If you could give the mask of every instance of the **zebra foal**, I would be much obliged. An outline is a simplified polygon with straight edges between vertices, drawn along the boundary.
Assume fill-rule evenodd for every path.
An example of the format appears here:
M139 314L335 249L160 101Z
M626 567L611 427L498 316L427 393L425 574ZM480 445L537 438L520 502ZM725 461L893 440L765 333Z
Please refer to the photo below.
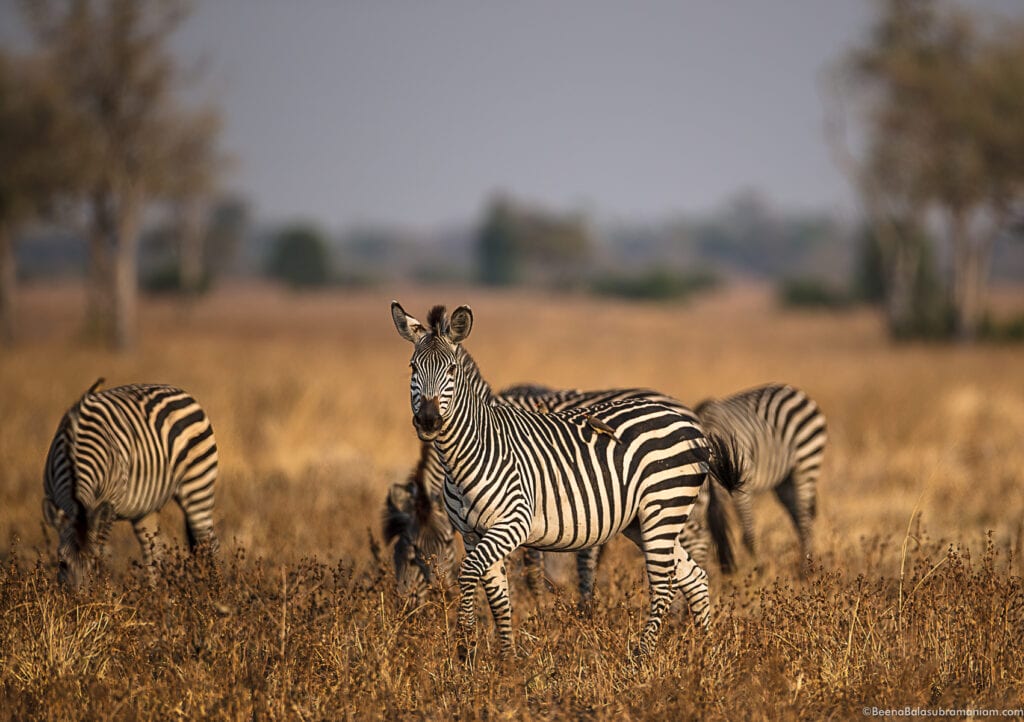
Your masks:
M392 302L392 319L400 336L412 343L410 395L414 426L421 441L431 441L446 472L443 495L451 523L462 533L467 552L458 577L460 596L458 623L461 641L467 644L475 624L475 590L482 584L494 617L503 653L511 652L513 641L505 558L519 546L555 551L575 551L600 545L622 532L643 550L650 591L650 610L641 637L638 653L646 655L657 641L663 617L676 590L682 590L698 625L708 626L709 604L706 573L690 558L678 538L713 462L719 479L729 488L738 486L739 478L731 453L721 439L705 437L697 422L661 404L641 399L611 402L556 413L539 413L494 401L492 392L463 344L474 324L471 309L461 305L448 317L441 305L431 309L425 325L407 314L397 302Z
M83 582L90 568L98 563L113 521L130 520L147 566L152 565L158 533L155 514L173 497L184 513L188 542L193 551L201 542L217 549L212 518L218 459L212 425L197 401L181 389L162 385L129 385L98 391L101 378L62 416L45 463L43 511L45 519L58 533L58 580L74 588Z
M801 552L801 574L812 551L812 527L816 512L816 488L827 441L827 420L814 401L800 389L784 384L770 384L744 391L725 398L702 401L695 409L706 431L731 438L747 463L744 486L733 498L741 524L744 545L752 555L756 555L752 505L753 496L772 491L785 508L797 531Z

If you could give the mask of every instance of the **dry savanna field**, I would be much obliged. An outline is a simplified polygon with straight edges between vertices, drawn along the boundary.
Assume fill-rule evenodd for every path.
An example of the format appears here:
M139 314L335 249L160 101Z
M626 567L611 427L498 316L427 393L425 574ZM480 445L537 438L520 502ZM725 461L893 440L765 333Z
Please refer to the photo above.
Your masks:
M1024 351L1018 346L891 345L872 311L782 313L761 290L730 291L683 305L624 304L573 296L541 296L460 288L405 288L296 296L269 288L225 288L190 306L152 299L142 306L143 341L139 349L122 357L79 343L81 290L29 288L22 299L23 345L0 355L0 717L4 719L106 719L543 718L630 719L857 718L864 707L1024 709L1024 596L1021 554L1024 507ZM472 304L477 322L467 344L494 387L530 380L560 387L650 386L692 403L769 381L787 381L808 390L830 419L830 445L820 487L814 570L807 580L798 579L795 534L772 497L756 502L760 564L741 554L740 572L727 578L712 570L715 610L710 634L697 633L685 616L672 614L655 654L641 665L627 659L647 612L641 556L625 539L612 543L599 571L597 604L590 617L577 614L574 573L566 558L551 554L546 564L557 591L532 597L514 563L512 577L518 655L499 660L489 613L480 597L480 651L472 669L457 660L453 603L437 599L416 610L397 600L379 525L387 485L403 479L418 452L408 404L408 344L397 336L388 313L392 296L420 318L431 303ZM170 554L154 587L146 584L129 524L115 526L103 577L76 596L55 585L55 537L42 528L41 475L46 451L61 414L100 375L111 385L153 381L183 386L202 402L214 423L220 448L217 526L223 549L214 559ZM181 514L172 503L161 519L172 544L182 544Z

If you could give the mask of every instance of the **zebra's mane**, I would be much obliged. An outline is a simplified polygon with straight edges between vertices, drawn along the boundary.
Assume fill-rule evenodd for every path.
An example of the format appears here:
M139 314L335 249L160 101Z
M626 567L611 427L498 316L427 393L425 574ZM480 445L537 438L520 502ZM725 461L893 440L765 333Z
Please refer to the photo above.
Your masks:
M484 378L478 366L472 356L460 344L456 349L456 355L465 374L470 387L475 391L481 394L487 403L494 401L495 396L489 384Z
M449 324L446 312L446 307L443 305L435 305L429 311L427 317L427 325L431 333L438 335L446 333L448 330Z

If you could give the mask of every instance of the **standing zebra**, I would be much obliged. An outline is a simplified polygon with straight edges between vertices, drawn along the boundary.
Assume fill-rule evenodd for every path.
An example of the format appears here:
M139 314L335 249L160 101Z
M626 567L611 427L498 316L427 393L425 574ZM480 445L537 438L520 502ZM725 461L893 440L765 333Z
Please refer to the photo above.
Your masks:
M161 385L130 385L97 392L101 378L63 415L50 448L45 465L43 510L46 521L58 531L59 580L77 588L90 568L98 562L113 520L131 520L146 566L152 564L157 533L156 514L172 496L184 512L188 541L193 551L200 542L217 548L211 516L218 459L213 430L207 416L195 399L180 389Z
M803 561L812 553L812 524L816 514L816 485L827 440L826 420L815 402L801 390L788 385L772 384L748 390L719 400L705 400L695 408L706 431L732 438L748 466L744 474L744 488L733 496L742 527L743 542L752 555L756 553L751 500L754 495L771 490L785 507L798 533Z
M458 577L460 591L459 628L463 643L468 642L476 621L474 607L476 588L482 583L495 621L503 652L512 650L511 608L504 559L519 546L556 551L579 550L601 545L621 531L644 552L650 591L650 612L640 640L639 654L648 654L658 637L662 619L677 588L682 590L698 625L709 625L707 575L690 557L677 539L713 462L719 479L730 489L739 485L738 474L726 444L716 437L705 437L697 423L662 404L640 399L611 402L555 413L538 413L507 404L493 403L493 394L461 342L470 334L473 318L470 308L461 305L448 318L442 305L431 309L425 325L407 314L397 302L392 302L392 319L400 335L413 344L410 387L413 424L421 441L432 441L446 472L444 495L450 521L462 533L467 552Z
M405 483L392 484L387 495L384 514L384 536L386 544L395 541L393 550L395 573L399 593L421 603L438 571L447 581L456 561L453 530L443 505L444 470L431 442L421 442L420 457ZM640 398L658 402L696 421L694 413L675 399L648 389L616 389L604 391L554 390L538 385L518 385L501 390L494 397L495 403L505 403L536 411L549 413L614 401ZM698 495L698 500L685 525L681 542L699 567L705 568L710 542L709 529L704 525L711 504L711 528L720 556L732 560L731 542L725 527L725 517L718 508L723 490L709 479ZM576 561L580 599L585 603L592 599L599 547L578 551ZM532 592L544 585L542 552L526 548L524 557L527 585Z

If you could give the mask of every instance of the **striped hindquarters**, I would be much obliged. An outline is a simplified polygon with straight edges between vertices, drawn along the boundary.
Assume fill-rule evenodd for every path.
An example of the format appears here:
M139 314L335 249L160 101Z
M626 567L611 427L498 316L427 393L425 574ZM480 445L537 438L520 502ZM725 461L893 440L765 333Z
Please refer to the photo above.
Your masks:
M195 399L179 388L155 385L132 385L87 394L65 414L51 447L45 479L46 495L70 516L82 508L91 509L103 502L110 503L117 518L137 519L158 510L173 496L181 503L189 525L190 536L212 528L211 516L218 459L213 430L208 417Z
M748 467L745 479L745 492L755 494L773 489L791 474L798 476L816 476L820 468L827 440L826 420L815 402L803 391L788 385L773 384L742 392L726 398L702 402L696 411L708 432L719 432L733 439L747 462Z

